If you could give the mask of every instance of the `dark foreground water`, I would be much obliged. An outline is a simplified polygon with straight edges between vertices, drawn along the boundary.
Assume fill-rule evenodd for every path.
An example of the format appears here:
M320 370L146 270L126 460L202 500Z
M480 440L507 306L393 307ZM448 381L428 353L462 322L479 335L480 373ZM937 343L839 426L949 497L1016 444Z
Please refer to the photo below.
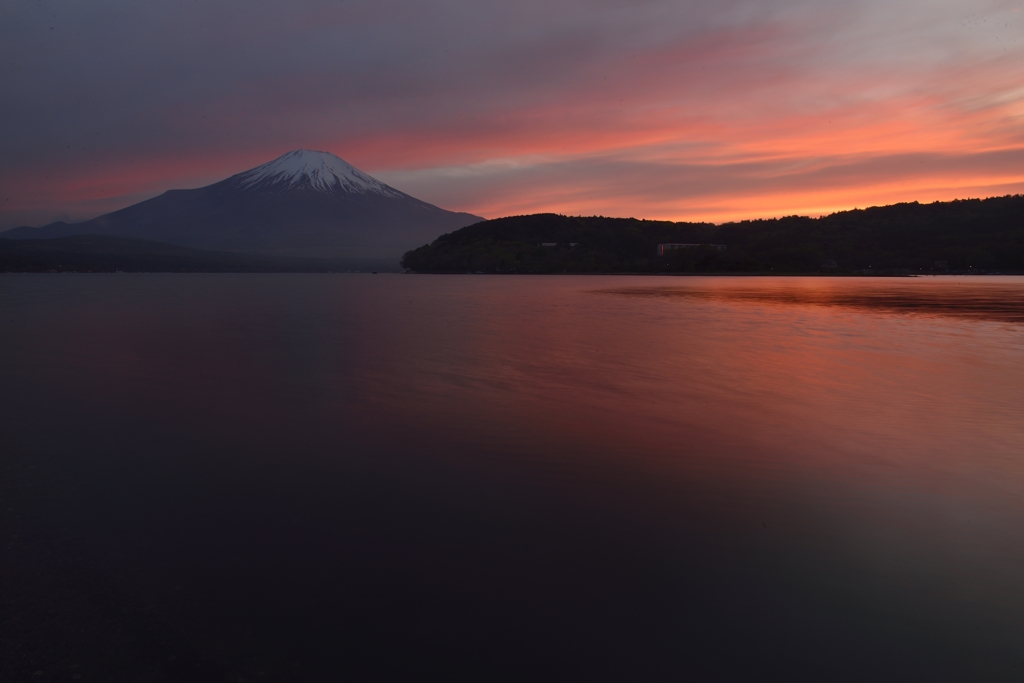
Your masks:
M819 279L307 275L0 275L0 680L165 681L526 680L1024 680L1024 278Z

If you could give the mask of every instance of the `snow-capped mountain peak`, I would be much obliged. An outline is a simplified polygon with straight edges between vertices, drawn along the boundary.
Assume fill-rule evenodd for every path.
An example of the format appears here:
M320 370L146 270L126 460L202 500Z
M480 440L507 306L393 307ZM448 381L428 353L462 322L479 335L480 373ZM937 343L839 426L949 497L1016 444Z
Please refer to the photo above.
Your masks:
M361 171L337 156L327 152L304 150L294 150L264 164L229 178L227 182L241 189L303 188L330 193L341 192L363 194L370 193L394 197L405 196L396 190Z

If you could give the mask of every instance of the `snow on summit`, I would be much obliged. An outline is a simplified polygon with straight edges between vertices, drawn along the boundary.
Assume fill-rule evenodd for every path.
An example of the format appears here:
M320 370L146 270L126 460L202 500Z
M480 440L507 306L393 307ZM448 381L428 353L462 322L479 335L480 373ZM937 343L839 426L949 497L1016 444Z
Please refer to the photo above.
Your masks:
M269 162L229 178L228 182L242 189L293 188L308 188L323 192L372 193L393 197L403 197L403 194L354 167L336 155L326 152L303 150L295 150Z

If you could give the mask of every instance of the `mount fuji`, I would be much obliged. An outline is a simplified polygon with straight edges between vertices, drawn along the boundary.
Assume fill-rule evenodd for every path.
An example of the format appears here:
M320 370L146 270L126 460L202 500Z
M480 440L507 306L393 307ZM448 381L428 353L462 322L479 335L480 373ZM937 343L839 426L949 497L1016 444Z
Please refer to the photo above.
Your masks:
M450 212L403 193L366 174L331 153L297 149L267 163L208 186L189 190L171 190L154 198L84 222L70 224L59 222L38 228L22 227L0 233L0 238L46 238L88 234L109 235L156 241L199 249L284 255L359 258L398 258L406 251L431 242L439 236L485 219L466 213Z

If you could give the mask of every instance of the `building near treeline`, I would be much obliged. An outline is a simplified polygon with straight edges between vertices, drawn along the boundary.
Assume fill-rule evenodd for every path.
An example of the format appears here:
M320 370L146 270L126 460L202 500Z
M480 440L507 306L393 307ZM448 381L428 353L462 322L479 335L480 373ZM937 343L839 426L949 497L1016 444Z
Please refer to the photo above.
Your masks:
M708 248L712 248L720 250L725 250L727 247L723 244L709 244L687 243L661 243L657 245L657 256L664 256L666 251L671 250L697 248L703 247Z

